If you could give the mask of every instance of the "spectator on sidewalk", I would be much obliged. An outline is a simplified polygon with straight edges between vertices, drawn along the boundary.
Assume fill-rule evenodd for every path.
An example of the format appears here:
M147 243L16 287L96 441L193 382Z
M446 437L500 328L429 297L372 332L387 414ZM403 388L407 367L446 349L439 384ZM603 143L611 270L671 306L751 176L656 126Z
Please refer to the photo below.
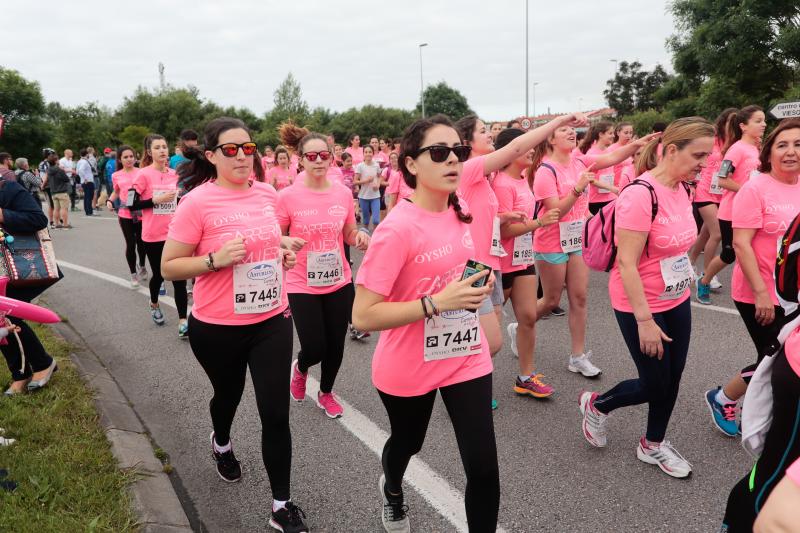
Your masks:
M97 199L99 189L102 189L102 183L99 179L98 161L95 156L95 149L91 146L86 147L87 153L87 160L92 170L93 181L94 185L94 191L92 197L92 204L93 209L97 209Z
M67 192L70 202L70 210L74 211L77 210L75 206L76 198L76 185L75 178L77 177L76 170L76 164L73 160L73 153L71 149L64 149L64 155L58 162L59 166L66 174L69 179L69 186Z
M77 163L77 173L80 180L84 195L84 209L86 216L94 216L93 209L95 198L94 194L95 190L94 177L89 159L89 150L85 148L80 150L81 157Z
M112 175L118 170L117 165L116 152L112 150L107 155L107 159L105 165L105 186L107 195L103 200L105 200L113 194L113 186ZM120 204L120 199L118 198L115 202L115 209L118 209ZM105 201L102 203L105 204Z
M95 204L95 210L99 211L103 209L107 195L104 196L106 179L106 165L111 149L107 147L103 149L103 154L97 162L98 174L98 179L95 181L97 194L97 198Z
M51 229L55 228L54 209L54 205L49 183L48 178L48 171L50 167L50 163L48 161L50 154L57 154L52 148L43 148L42 155L43 158L38 167L39 171L39 175L42 181L42 189L45 194L48 205L48 216Z
M14 173L11 169L12 157L9 153L4 152L0 152L0 180L5 180L14 181L15 177Z
M42 178L34 174L30 169L29 163L26 158L16 158L15 163L16 170L15 173L16 181L22 185L24 189L30 193L39 206L41 206L41 200L39 195L42 185Z
M54 151L48 158L49 165L47 177L54 205L54 219L56 223L55 228L71 229L73 227L68 222L70 200L69 193L71 180L62 167Z

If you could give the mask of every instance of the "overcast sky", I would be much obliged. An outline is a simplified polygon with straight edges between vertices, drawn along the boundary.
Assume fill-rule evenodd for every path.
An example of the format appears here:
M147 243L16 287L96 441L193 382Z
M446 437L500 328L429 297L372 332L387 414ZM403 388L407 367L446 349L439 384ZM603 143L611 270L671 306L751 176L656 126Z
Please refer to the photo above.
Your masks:
M430 44L423 51L423 72L426 85L443 80L463 93L474 110L487 120L510 118L525 113L525 0L440 0L380 2L301 0L286 1L248 0L139 1L131 2L40 0L36 1L5 2L0 65L18 70L27 78L40 82L45 98L70 106L92 101L114 108L139 85L158 86L158 62L165 63L167 83L180 87L194 84L202 97L224 105L244 106L260 114L272 108L273 92L290 70L300 82L307 103L340 111L366 104L411 108L418 103L420 86L419 42ZM604 107L602 91L615 70L612 60L639 60L648 69L659 63L672 70L664 41L674 31L666 0L555 1L530 0L530 82L539 81L535 91L536 113ZM535 111L530 90L530 112Z

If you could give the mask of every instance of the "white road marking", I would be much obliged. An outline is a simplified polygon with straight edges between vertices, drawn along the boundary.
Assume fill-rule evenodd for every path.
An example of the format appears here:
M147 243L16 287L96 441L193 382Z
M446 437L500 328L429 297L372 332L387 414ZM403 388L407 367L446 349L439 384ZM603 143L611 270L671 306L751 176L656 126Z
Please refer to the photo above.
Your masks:
M460 532L468 532L463 495L445 479L423 461L414 456L409 464L404 480L412 486L425 500ZM388 435L366 416L339 397L340 402L345 410L345 415L338 420L344 428L360 441L379 458ZM129 281L107 273L72 263L59 260L59 266L104 280L130 290ZM315 401L319 386L319 382L309 375L307 382L308 401ZM174 298L160 296L159 300L171 307L175 308ZM137 292L150 298L148 289L140 288ZM505 533L504 528L498 527L497 532Z
M691 306L696 308L703 309L711 310L719 312L736 316L740 316L737 310L731 308L713 305L707 305L701 304L697 302L692 301Z

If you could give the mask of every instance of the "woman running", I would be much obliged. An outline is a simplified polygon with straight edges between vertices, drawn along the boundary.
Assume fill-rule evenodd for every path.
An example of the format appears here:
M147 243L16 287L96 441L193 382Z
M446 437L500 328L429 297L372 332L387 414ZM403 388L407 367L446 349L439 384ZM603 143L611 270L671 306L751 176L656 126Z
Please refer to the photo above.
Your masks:
M120 204L118 211L118 219L126 244L125 255L131 275L131 288L138 288L141 282L147 281L148 275L145 265L146 257L144 243L142 239L142 231L141 212L133 211L126 207L128 194L133 187L134 180L140 170L134 166L135 160L135 151L129 146L123 145L117 148L117 170L112 176L113 191L106 203L109 211L113 211L117 199L126 198ZM139 257L138 270L137 272L136 257L137 249Z
M533 255L533 234L536 229L558 222L559 209L550 210L540 218L536 217L535 200L528 181L522 172L530 167L530 151L517 158L495 176L492 186L498 202L498 216L506 221L500 228L502 243L506 255L500 258L503 295L505 300L511 300L517 322L510 325L509 330L513 352L519 356L519 371L515 381L514 392L540 399L553 395L554 389L543 381L543 374L535 372L534 350L535 346L536 294L538 285ZM500 150L525 132L520 129L510 128L500 132L495 142L495 149ZM519 221L517 214L523 214L523 220Z
M297 172L292 170L290 166L290 156L288 150L282 146L278 146L275 151L275 165L267 172L266 181L279 191L293 184Z
M169 280L197 279L191 321L190 347L211 382L214 392L210 407L213 429L210 439L217 472L224 481L235 482L241 480L241 467L233 452L230 434L232 423L243 392L249 367L262 426L262 455L273 494L270 525L279 531L301 533L309 530L303 521L304 513L291 501L290 478L292 457L289 418L288 377L292 353L292 320L287 301L283 271L292 267L296 260L294 252L281 250L281 234L276 215L277 195L271 186L249 179L251 173L263 178L263 169L257 156L257 147L244 123L237 119L223 117L211 121L204 130L204 150L193 149L184 154L191 160L180 169L190 191L180 203L165 246L161 268Z
M262 166L266 174L267 171L275 166L275 152L271 146L268 145L264 147L262 161Z
M317 364L321 365L320 389L317 398L317 404L330 419L342 416L343 409L332 390L343 359L344 346L353 300L353 289L350 264L346 259L344 245L353 245L365 251L369 243L369 233L356 225L351 192L338 182L327 177L333 154L329 149L324 136L287 123L280 128L282 143L295 147L305 169L293 187L280 191L277 216L282 233L291 237L291 249L297 253L297 265L286 275L286 288L301 347L298 357L292 364L290 394L295 401L304 401L306 394L306 384L309 368Z
M384 447L379 489L383 502L382 522L387 532L409 532L410 527L401 484L409 461L422 447L438 389L454 428L466 476L465 507L469 529L473 532L495 532L500 496L497 454L490 403L492 396L492 364L488 347L475 312L492 290L488 269L461 280L467 262L477 256L470 234L472 217L463 211L456 194L463 162L467 160L471 148L462 144L459 134L447 117L439 115L412 123L403 137L400 163L404 178L415 191L409 199L398 203L390 217L378 227L357 275L356 297L353 312L354 326L362 330L383 330L372 360L372 377L390 420L391 434ZM484 287L472 287L477 282L487 282Z
M348 153L352 156L354 166L356 166L364 160L363 148L360 145L360 136L356 134L351 137L350 144L344 151Z
M759 148L766 126L766 117L760 106L750 105L738 111L728 123L728 130L726 134L726 145L722 148L723 161L730 161L731 165L727 176L719 176L716 181L724 191L718 210L718 220L722 249L720 255L715 257L707 264L703 277L697 281L697 291L696 298L699 303L707 305L711 304L710 293L710 282L724 267L733 263L736 258L733 242L732 218L733 200L741 186L748 180L751 174L758 171L759 159ZM725 170L721 165L721 171ZM714 182L712 177L712 187Z
M646 146L638 162L648 170L638 177L648 185L632 185L622 191L615 205L617 258L609 279L609 295L620 330L639 374L638 378L621 382L605 393L583 392L578 402L583 415L582 430L587 442L596 447L606 447L606 417L617 408L649 403L646 434L638 441L637 456L643 462L655 465L670 476L682 478L691 474L691 466L664 437L677 397L682 373L687 359L691 330L690 286L694 275L687 254L697 236L688 183L702 169L713 148L714 127L704 119L692 117L676 120L665 129L661 143L655 138ZM658 161L657 148L660 144L663 157ZM655 205L657 209L656 218L651 217Z
M585 192L588 185L596 182L595 170L600 171L623 161L659 134L652 134L632 142L616 151L599 155L573 155L576 144L576 131L571 127L564 125L555 129L546 142L538 146L534 152L531 170L535 170L533 188L535 199L547 210L558 209L561 217L559 224L545 228L537 232L534 241L534 256L544 295L538 300L536 317L544 317L559 304L565 285L569 301L569 326L571 338L571 349L568 366L569 371L591 378L600 374L601 370L591 362L592 351L585 351L585 341L587 310L586 303L589 273L582 256L582 243L584 222L588 214Z
M694 207L703 221L703 228L694 247L690 253L690 260L694 266L702 250L704 255L704 264L702 269L695 268L701 278L715 256L721 239L720 228L717 215L721 198L724 191L713 178L718 174L722 160L722 149L726 143L726 135L729 128L729 123L738 112L737 108L728 108L719 115L715 122L715 140L714 149L708 159L706 167L702 170L700 179L697 184L695 192ZM713 276L708 287L715 290L721 288L721 283Z
M155 324L160 326L165 324L165 319L158 302L159 291L164 279L161 272L161 255L167 238L169 227L177 208L178 175L168 167L169 149L164 136L150 133L144 140L145 153L139 170L133 182L136 196L131 209L135 211L142 211L142 238L152 273L149 283L151 316ZM179 317L178 336L183 339L188 338L188 326L187 317L188 297L185 279L173 280L174 298Z
M776 245L800 210L800 119L783 120L766 140L760 154L761 173L756 174L747 181L735 196L732 212L733 244L737 259L733 272L731 296L756 349L756 363L743 369L724 386L707 391L705 396L715 427L728 436L735 437L738 433L736 418L737 402L744 394L755 369L763 357L775 353L777 336L783 326L783 312L775 293L774 268L777 255Z
M371 222L374 230L380 222L380 188L382 181L380 174L380 166L373 159L373 148L368 145L363 148L363 161L355 166L355 174L353 184L360 186L358 195L363 224L368 230ZM353 156L354 161L357 159Z
M590 156L599 156L610 151L615 136L614 125L607 121L601 121L592 125L587 135L578 146L580 153ZM590 214L594 214L615 198L618 190L615 186L615 166L607 168L596 176L593 184L590 184L588 197ZM616 165L624 164L624 160Z
M391 211L396 204L408 197L413 193L413 189L408 186L405 182L399 167L399 155L392 152L389 156L389 166L383 172L384 179L388 184L385 192L387 211Z

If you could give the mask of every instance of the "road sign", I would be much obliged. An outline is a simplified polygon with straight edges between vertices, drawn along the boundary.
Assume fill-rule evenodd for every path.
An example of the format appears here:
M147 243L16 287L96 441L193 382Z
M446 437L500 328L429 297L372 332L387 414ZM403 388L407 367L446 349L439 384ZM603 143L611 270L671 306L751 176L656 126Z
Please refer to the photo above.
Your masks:
M526 117L527 118L522 119L521 123L522 129L526 130L526 131L530 129L532 125L532 120Z
M793 118L800 117L800 102L786 102L777 104L770 112L776 119Z

